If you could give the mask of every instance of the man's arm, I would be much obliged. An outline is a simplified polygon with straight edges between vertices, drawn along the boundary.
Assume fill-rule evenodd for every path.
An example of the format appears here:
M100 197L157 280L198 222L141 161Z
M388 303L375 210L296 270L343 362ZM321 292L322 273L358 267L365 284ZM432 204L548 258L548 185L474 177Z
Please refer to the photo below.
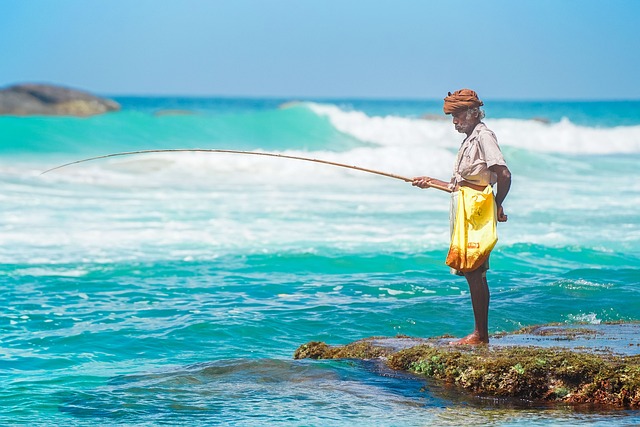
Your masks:
M497 218L499 222L506 222L508 218L504 213L503 209L502 204L508 193L510 189L511 183L511 174L507 166L501 165L492 165L489 169L497 175L497 193L495 199L498 210L497 211Z

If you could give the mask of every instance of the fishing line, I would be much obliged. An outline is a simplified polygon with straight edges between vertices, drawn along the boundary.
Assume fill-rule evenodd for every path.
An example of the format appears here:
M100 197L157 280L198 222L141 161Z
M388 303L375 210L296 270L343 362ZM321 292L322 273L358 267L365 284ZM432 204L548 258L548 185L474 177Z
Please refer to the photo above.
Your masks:
M356 170L368 173L375 174L412 183L413 179L398 175L381 171L340 163L325 160L296 156L273 153L219 149L153 149L151 150L141 150L137 151L121 152L98 156L83 159L63 164L44 171L41 175L69 166L81 163L102 159L114 157L144 154L155 153L197 152L212 153L222 153L233 154L252 155L272 157L305 161L324 164ZM431 187L447 192L452 192L448 187L435 184Z

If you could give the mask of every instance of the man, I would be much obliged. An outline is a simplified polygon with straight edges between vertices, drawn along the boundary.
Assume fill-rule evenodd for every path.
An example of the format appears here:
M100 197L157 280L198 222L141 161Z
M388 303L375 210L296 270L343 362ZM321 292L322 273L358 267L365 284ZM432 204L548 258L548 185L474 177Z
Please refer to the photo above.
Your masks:
M469 187L481 191L488 185L497 186L495 197L497 221L502 222L507 221L502 204L509 191L511 183L511 173L507 167L494 134L482 121L485 114L479 107L484 105L475 92L469 89L463 89L449 94L444 100L444 112L451 115L456 131L467 135L460 148L454 165L453 176L449 183L425 176L414 178L412 185L422 188L428 188L432 186L447 186L452 192L452 198L450 219L454 220L458 201L458 191L460 187ZM462 273L452 269L453 274L464 275L469 285L476 329L469 335L450 344L458 345L475 345L488 343L488 314L490 294L485 274L489 267L488 261L473 271Z

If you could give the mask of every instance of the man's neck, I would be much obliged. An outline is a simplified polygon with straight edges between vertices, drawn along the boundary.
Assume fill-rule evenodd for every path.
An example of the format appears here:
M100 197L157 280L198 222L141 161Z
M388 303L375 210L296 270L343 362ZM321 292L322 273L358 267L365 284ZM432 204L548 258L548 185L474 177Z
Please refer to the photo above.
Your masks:
M480 121L479 121L475 123L466 134L468 139L471 135L474 131L477 126L482 122Z

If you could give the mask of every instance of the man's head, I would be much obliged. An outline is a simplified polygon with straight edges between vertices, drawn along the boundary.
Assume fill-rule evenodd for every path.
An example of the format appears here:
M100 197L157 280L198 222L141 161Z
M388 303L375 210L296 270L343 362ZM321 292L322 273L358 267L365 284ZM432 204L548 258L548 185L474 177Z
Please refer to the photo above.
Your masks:
M443 109L446 114L452 114L453 122L457 131L469 135L484 116L484 112L478 107L483 106L483 102L479 99L475 91L468 89L462 89L453 93L449 92L448 95L444 100L444 105Z

